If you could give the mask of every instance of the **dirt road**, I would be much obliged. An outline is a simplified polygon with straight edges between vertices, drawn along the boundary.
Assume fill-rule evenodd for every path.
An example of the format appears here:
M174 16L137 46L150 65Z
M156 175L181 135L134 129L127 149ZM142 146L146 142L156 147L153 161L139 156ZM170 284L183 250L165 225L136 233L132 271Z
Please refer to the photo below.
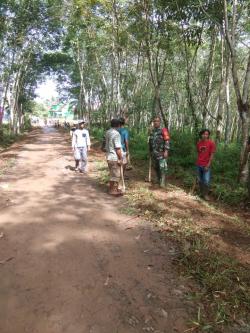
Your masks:
M173 244L166 244L157 232L141 221L133 220L119 212L119 207L126 201L110 197L89 177L70 171L69 166L73 164L70 148L63 135L49 127L42 132L38 130L34 131L17 151L9 151L8 154L17 153L15 166L11 168L1 177L0 230L0 333L86 333L183 332L187 329L190 308L184 300L185 287L172 266Z

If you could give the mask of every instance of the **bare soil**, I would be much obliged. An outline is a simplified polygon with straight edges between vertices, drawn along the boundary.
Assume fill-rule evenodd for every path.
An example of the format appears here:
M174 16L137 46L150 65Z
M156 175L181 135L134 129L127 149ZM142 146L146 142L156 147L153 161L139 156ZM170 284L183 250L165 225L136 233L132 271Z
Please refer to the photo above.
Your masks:
M74 164L70 147L64 135L52 128L32 131L24 141L3 152L0 157L5 170L0 179L0 333L118 333L149 332L167 333L182 332L188 329L188 322L193 316L193 306L185 298L185 294L189 291L188 282L178 275L172 263L174 244L164 241L159 233L149 224L138 219L132 219L118 212L126 203L125 199L114 199L91 177L78 174L71 170ZM90 173L95 173L93 156L90 162ZM8 166L6 161L11 158L15 160L15 166ZM184 202L175 208L183 211Z

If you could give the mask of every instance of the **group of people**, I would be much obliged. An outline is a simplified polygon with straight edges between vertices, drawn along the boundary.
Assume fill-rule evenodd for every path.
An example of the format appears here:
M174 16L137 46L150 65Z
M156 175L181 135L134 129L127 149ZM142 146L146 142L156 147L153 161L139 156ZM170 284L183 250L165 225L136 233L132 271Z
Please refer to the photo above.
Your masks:
M124 192L124 184L125 174L129 158L129 134L128 130L125 126L125 119L111 119L111 125L104 138L103 151L105 151L109 172L109 194L113 196L121 196ZM148 142L151 162L156 174L158 183L163 189L166 185L166 179L168 168L167 159L168 161L170 146L170 135L168 129L161 125L161 117L155 116L152 122L152 129L150 130ZM197 159L196 163L197 171L197 177L201 196L207 201L208 195L211 178L211 165L216 148L215 144L210 138L210 131L204 128L200 133L200 139L197 144ZM87 155L91 145L89 133L85 126L85 121L81 120L71 129L72 143L75 160L75 170L83 173L87 173Z

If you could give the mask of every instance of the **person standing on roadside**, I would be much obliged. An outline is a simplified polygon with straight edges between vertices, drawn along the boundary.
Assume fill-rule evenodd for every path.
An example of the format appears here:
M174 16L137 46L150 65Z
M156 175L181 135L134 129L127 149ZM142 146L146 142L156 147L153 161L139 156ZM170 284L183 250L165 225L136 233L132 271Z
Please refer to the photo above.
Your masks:
M109 169L110 176L109 189L109 194L115 196L122 196L122 191L118 189L119 183L121 176L121 168L123 156L122 149L121 137L119 132L120 124L120 119L111 119L111 127L106 133L105 139L106 145L106 157Z
M74 131L72 138L72 147L74 154L75 160L77 161L75 171L79 171L78 170L82 173L86 173L87 172L88 152L90 149L91 142L90 141L89 131L85 128L85 121L80 121L79 124L79 128Z
M120 132L122 148L123 158L123 172L125 178L125 172L128 161L129 156L129 134L128 129L124 127L125 125L125 120L124 118L120 118L120 127L118 130L119 134Z
M215 151L216 151L216 146L214 142L210 139L210 130L206 129L204 129L200 131L199 136L200 134L200 139L197 144L197 149L198 157L196 163L197 169L197 173L199 185L201 197L205 200L209 200L208 194L209 192L209 188L211 180L211 166Z
M167 128L161 128L161 119L159 116L155 116L153 120L153 128L150 133L149 140L149 151L150 151L153 164L157 177L160 187L164 188L166 185L166 177L168 168L167 167L167 160L170 147L170 137L169 132Z

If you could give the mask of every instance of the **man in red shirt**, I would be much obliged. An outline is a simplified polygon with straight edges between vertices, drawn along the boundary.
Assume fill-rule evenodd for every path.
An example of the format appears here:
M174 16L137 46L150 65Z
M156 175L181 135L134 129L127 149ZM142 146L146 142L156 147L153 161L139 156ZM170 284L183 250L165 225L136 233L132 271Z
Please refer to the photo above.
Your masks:
M200 132L200 139L198 143L197 144L197 148L198 156L196 164L197 166L197 172L200 189L201 195L203 199L208 200L208 196L209 188L211 177L211 165L215 151L216 151L216 147L215 143L211 140L210 139L210 131L207 129L205 129Z

